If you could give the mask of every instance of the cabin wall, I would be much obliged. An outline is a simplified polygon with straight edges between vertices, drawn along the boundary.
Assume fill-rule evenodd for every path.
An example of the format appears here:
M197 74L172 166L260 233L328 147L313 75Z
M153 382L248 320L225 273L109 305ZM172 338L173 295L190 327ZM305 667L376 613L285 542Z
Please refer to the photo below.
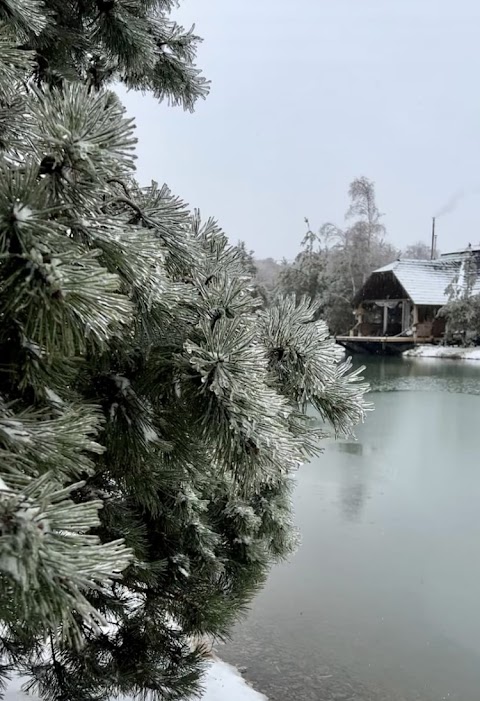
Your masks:
M362 302L355 311L356 323L349 335L355 337L398 337L402 336L431 340L442 339L445 329L445 323L443 319L437 319L437 313L440 307L431 305L415 305L408 299L390 300L369 300Z
M361 303L355 311L356 323L350 335L363 337L368 336L376 337L385 336L396 336L401 334L405 327L405 303L410 304L409 300L396 299L396 300L386 299L388 300L368 300Z
M360 292L361 296L357 297L356 302L359 303L366 300L388 300L403 299L407 297L407 293L401 285L392 271L386 271L381 273L373 273L368 279Z

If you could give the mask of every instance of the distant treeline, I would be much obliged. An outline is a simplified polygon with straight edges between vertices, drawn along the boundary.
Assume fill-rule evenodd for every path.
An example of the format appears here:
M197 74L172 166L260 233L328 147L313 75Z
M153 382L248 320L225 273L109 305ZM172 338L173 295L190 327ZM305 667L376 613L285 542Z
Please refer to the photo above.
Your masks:
M249 272L254 275L258 293L266 304L278 294L294 294L298 297L306 295L318 303L318 316L326 320L332 334L347 333L353 322L352 310L354 297L372 271L400 257L414 259L430 259L430 248L426 243L418 242L401 251L388 242L386 230L376 203L374 183L365 177L359 177L351 183L348 192L349 202L343 227L329 222L323 224L317 232L313 231L307 218L305 220L306 232L301 242L299 251L293 262L278 263L273 259L255 260L253 253L247 251L244 243L239 244Z

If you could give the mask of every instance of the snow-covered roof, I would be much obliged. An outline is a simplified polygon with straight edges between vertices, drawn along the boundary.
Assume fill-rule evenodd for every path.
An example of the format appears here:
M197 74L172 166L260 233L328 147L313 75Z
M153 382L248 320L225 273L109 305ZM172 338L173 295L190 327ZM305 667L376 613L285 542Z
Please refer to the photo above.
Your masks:
M465 255L470 253L474 253L478 255L480 252L480 244L475 245L471 245L451 252L442 253L440 257L441 259L448 258Z
M462 273L462 264L466 259L465 255L451 256L433 260L397 260L385 266L374 271L357 297L365 299L367 298L362 292L370 288L376 277L384 273L392 273L410 298L416 305L431 305L440 306L446 304L449 300L449 294L446 288L454 284L459 288L463 286L465 277ZM478 275L472 290L472 294L480 294L480 275Z

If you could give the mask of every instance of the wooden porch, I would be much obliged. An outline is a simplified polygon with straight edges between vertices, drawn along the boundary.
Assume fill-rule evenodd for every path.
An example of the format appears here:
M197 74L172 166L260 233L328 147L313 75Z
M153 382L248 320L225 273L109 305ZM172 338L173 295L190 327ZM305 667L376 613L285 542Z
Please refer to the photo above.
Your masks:
M425 337L391 336L352 336L337 336L335 339L337 343L353 353L368 354L397 355L411 349L419 344L430 344L436 341L430 336Z
M426 305L416 305L409 299L380 299L376 300L363 300L355 310L356 323L348 336L337 336L336 341L353 353L384 354L400 354L419 344L431 344L440 341L444 330L444 321L437 318L437 307Z

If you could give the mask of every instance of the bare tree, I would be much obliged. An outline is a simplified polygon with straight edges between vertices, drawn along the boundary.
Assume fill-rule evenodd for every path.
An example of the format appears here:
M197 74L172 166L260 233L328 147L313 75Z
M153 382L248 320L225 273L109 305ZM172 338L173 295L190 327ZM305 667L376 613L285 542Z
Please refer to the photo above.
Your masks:
M312 254L315 246L319 241L319 235L312 231L310 225L309 219L305 217L304 221L307 227L307 231L301 243L302 248L309 254Z
M386 230L381 220L382 216L376 204L374 183L363 176L354 180L349 187L350 204L346 213L347 226L342 228L331 222L323 224L317 234L312 230L306 218L307 232L302 242L302 249L292 266L286 266L280 278L279 286L281 291L310 295L320 302L320 308L334 334L347 332L352 323L352 303L356 294L372 271L399 257L399 253L392 245L385 241Z
M366 233L367 250L370 250L373 240L382 240L386 232L385 226L380 222L383 215L379 210L376 204L375 187L374 182L363 176L353 180L349 188L349 195L351 202L346 214L346 219L357 218L355 226L364 229Z
M418 241L406 247L400 256L404 259L417 260L430 260L431 256L431 247L427 244L421 241Z

